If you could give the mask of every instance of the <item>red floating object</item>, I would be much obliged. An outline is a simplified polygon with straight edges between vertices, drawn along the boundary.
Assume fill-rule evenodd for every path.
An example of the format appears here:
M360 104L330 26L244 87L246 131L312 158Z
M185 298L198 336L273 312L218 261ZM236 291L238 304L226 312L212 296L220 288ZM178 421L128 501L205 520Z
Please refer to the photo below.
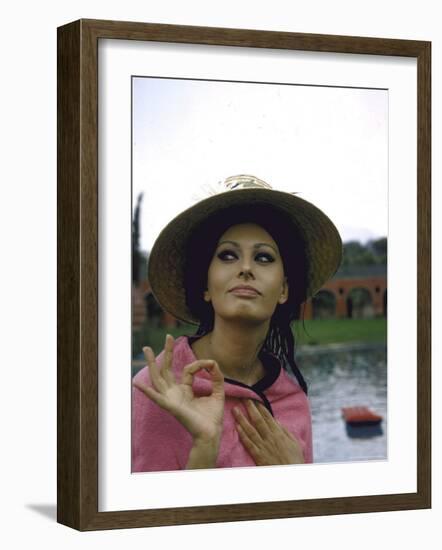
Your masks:
M366 407L358 406L360 407L350 407L342 408L342 415L346 422L351 425L375 425L380 423L383 419L383 417L374 413Z

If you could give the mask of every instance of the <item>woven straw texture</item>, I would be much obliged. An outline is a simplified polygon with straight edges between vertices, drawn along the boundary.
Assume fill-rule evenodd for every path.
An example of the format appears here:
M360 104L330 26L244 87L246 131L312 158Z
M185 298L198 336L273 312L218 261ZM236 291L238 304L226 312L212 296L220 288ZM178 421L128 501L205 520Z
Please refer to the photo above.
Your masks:
M261 181L255 179L260 187L253 186L247 181L241 186L205 199L175 217L162 231L155 242L150 255L149 262L148 275L153 294L161 306L175 317L183 321L198 324L198 320L193 317L186 305L183 283L184 279L184 254L187 240L198 225L220 209L243 205L266 205L284 212L290 219L304 240L307 263L307 281L306 298L314 295L337 270L342 258L342 242L336 227L324 213L312 204L294 195L269 188L268 184L260 185ZM227 182L233 178L228 178Z

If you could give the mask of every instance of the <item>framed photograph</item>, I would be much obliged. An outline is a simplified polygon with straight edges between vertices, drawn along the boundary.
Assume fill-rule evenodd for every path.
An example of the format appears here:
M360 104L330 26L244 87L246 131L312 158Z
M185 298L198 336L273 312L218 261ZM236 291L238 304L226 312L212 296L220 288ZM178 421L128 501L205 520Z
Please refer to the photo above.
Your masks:
M431 507L430 235L431 131L431 42L93 20L80 20L58 28L58 521L79 531L427 508ZM204 336L213 331L195 323L188 289L175 273L185 275L187 241L178 240L192 226L205 229L208 205L244 196L251 188L288 208L312 208L338 231L334 246L307 221L295 220L301 234L314 246L343 248L343 257L329 262L329 271L300 302L300 312L288 339L295 350L275 359L292 367L289 380L311 411L307 427L300 429L299 459L260 458L254 438L280 428L276 399L267 398L268 364L259 360L256 378L231 380L235 399L252 389L266 407L253 409L230 428L236 451L225 442L225 423L218 454L206 462L196 462L189 425L150 417L138 423L135 401L161 409L153 362L164 346L166 333L185 345L201 342L199 359L205 359ZM249 302L262 291L242 285L233 301ZM155 445L162 450L161 460L137 459ZM213 287L209 283L203 296L218 316ZM133 386L149 371L154 391ZM259 413L267 421L266 432L250 425ZM243 232L229 238L240 251ZM228 251L230 266L244 253ZM311 268L304 287L314 287ZM306 265L314 265L306 244ZM282 254L287 238L277 242ZM174 296L170 301L163 282Z

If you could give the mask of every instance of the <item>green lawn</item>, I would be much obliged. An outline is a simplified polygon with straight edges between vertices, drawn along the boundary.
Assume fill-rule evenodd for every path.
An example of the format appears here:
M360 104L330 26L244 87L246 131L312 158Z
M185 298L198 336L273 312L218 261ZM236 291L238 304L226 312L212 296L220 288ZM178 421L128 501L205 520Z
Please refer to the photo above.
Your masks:
M373 343L378 342L382 343L386 342L387 336L387 323L385 318L376 318L372 319L339 319L317 320L308 320L303 323L296 323L294 331L297 344L304 344L317 345L333 343L352 342L368 342Z
M355 342L386 342L387 332L387 324L384 318L374 319L352 319L308 320L295 323L294 332L297 345L322 345L332 343ZM167 329L147 326L142 335L134 333L134 355L140 353L143 345L148 345L153 348L154 352L159 353L162 349L167 331L175 337L185 334L194 334L196 327L189 325L183 325L180 327Z

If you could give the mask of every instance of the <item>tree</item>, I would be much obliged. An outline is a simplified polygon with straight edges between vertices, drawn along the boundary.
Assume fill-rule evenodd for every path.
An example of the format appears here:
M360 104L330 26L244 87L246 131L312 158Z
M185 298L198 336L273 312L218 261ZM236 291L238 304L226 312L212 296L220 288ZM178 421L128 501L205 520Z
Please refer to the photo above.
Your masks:
M387 260L387 239L384 237L379 239L368 241L367 245L364 245L358 241L349 241L343 244L343 259L342 266L366 266L380 264L386 264Z
M376 257L377 263L383 264L387 264L387 238L383 237L378 239L369 241L368 245L371 249Z
M343 259L342 266L359 266L372 265L376 262L373 254L362 244L358 241L350 241L343 244Z
M132 280L133 284L138 285L140 281L140 268L142 259L140 250L139 246L140 228L139 224L141 203L143 196L143 192L138 195L132 226Z

